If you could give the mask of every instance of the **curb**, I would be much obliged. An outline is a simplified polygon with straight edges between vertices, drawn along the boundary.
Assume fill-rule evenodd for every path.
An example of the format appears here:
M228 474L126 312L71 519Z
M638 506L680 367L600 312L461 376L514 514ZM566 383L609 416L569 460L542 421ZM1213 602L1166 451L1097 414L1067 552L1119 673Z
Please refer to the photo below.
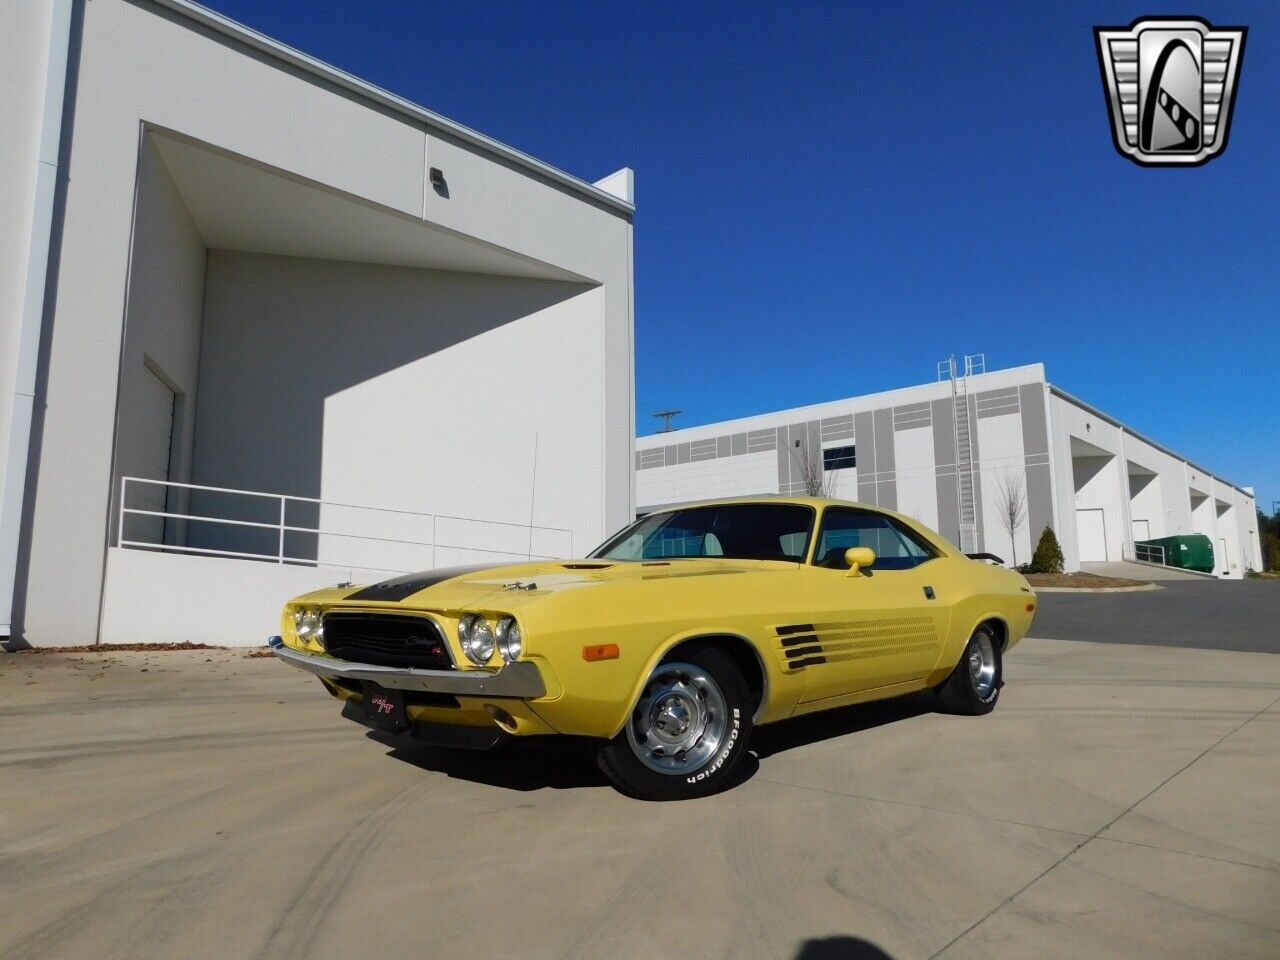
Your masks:
M1139 592L1163 590L1164 587L1153 583L1133 586L1117 587L1032 587L1033 592L1037 594L1048 593L1075 594L1090 593L1116 593Z

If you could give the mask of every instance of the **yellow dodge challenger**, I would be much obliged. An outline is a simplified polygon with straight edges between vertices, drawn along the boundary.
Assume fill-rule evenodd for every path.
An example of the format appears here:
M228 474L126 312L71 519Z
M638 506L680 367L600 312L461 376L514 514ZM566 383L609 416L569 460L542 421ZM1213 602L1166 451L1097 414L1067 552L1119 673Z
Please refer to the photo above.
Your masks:
M433 744L486 749L512 737L560 734L598 739L600 767L621 791L646 800L703 796L732 785L754 727L811 712L932 689L947 712L975 715L991 712L1000 696L1003 655L1028 632L1037 600L1021 575L966 557L934 532L898 513L859 504L803 497L755 497L695 504L645 515L584 559L439 569L359 587L343 586L316 591L288 602L272 649L283 662L316 674L350 718L382 731L407 733Z

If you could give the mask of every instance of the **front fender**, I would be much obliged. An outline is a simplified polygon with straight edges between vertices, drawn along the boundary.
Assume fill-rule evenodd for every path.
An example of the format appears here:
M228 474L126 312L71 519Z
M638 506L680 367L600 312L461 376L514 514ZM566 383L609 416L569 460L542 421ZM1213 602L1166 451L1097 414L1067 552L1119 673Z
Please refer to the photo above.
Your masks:
M532 705L548 724L561 733L606 738L613 738L623 729L647 679L657 665L683 643L704 638L731 638L749 646L757 660L764 679L764 692L755 719L764 722L778 718L778 690L787 688L787 680L754 641L740 630L704 626L679 631L651 645L638 638L619 639L620 657L616 660L586 663L566 652L566 661L553 663L554 673L561 682L563 693L553 701L538 701ZM791 711L788 706L780 715L784 716ZM794 692L791 700L797 700L800 693Z
M758 643L737 630L704 627L683 631L669 638L654 651L636 678L623 711L618 717L610 737L615 736L621 731L633 707L638 701L645 682L656 667L670 656L671 652L684 643L701 640L728 639L741 642L750 648L757 661L763 680L763 688L760 704L753 717L753 723L758 723L771 718L771 706L774 702L774 694L781 682L776 666L761 651Z

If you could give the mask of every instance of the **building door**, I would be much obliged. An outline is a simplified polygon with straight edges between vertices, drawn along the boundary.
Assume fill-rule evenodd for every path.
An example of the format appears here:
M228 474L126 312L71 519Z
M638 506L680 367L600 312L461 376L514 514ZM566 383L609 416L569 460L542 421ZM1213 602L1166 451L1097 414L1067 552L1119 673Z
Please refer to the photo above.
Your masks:
M1105 534L1104 511L1100 508L1092 509L1076 509L1078 554L1080 562L1099 562L1108 560Z
M138 407L138 420L133 424L138 440L140 478L165 481L170 479L171 448L176 397L174 391L147 365L141 380L142 397ZM164 513L168 502L168 488L157 484L129 484L129 508ZM126 531L126 539L157 543L165 543L166 518L134 514L130 516Z
M1135 542L1145 541L1151 539L1150 535L1149 520L1132 520L1132 537Z

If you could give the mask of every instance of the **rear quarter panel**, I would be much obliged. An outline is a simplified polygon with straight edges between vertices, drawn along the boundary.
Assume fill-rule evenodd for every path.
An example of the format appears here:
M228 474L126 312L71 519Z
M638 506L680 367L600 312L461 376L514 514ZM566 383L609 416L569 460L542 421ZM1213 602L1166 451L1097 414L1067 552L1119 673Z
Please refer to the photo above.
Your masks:
M927 679L927 685L933 686L944 681L958 662L972 634L981 623L998 620L1006 638L1006 651L1025 636L1034 618L1037 599L1023 577L1014 571L961 557L952 557L950 563L948 591L954 596L948 632L934 670Z

